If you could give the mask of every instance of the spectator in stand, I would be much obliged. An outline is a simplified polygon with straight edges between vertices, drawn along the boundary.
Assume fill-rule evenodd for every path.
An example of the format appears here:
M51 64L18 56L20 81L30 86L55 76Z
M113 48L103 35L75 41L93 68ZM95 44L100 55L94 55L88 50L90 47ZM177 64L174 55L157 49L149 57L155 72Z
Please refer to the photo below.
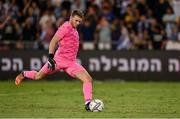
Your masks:
M157 6L155 6L154 11L155 16L158 22L162 23L162 18L163 16L166 12L167 8L171 7L170 6L169 2L166 0L159 0L157 4Z
M112 23L111 26L111 33L112 45L112 49L116 49L117 46L116 46L118 43L119 38L121 34L122 34L120 30L122 26L121 24L122 20L121 22L118 18L115 18Z
M134 27L136 26L134 26L136 22L137 19L134 11L135 11L137 10L133 8L131 4L130 3L127 7L127 8L123 16L123 18L125 25L129 31L134 30Z
M86 18L80 28L80 31L81 37L83 40L82 45L83 49L91 49L91 50L95 49L95 43L96 45L94 34L95 36L95 32L97 23L97 18L98 20L96 13L96 6L92 5L90 6L89 7L86 14Z
M58 18L59 18L61 14L61 7L60 6L62 1L58 0L51 0L52 5L54 8L54 13L57 19Z
M160 24L159 25L156 19L153 19L151 22L150 32L151 44L153 49L156 50L161 50L165 49L165 45L166 41L165 32Z
M46 25L45 28L44 26L40 35L40 39L44 47L44 49L48 50L47 49L49 48L49 44L55 32L55 28L54 27L51 19L49 19L46 21Z
M165 28L166 34L168 39L170 39L171 36L173 32L173 29L177 28L176 27L176 23L175 25L176 19L175 13L174 15L172 9L173 8L167 8L166 13L163 15L162 19L164 24L165 24Z
M97 30L96 34L97 32L96 36L97 34L98 49L101 50L110 50L111 48L111 26L107 18L106 20L106 17L101 17L98 26L97 24L96 32Z
M100 16L104 17L111 23L114 19L115 18L114 14L112 10L112 2L111 4L110 0L103 0L102 2L102 6L101 10L102 8L100 15Z
M40 37L39 39L41 40L40 42L42 43L45 49L49 49L48 48L50 41L51 40L53 35L55 31L55 28L54 27L56 19L54 15L53 15L51 10L46 10L43 14L41 18L40 17L40 21L39 23L41 28Z
M25 21L22 25L22 30L23 40L28 41L35 41L36 39L36 33L37 33L36 29L33 24L33 22L31 18L27 17Z
M133 46L132 45L131 49L142 50L147 50L152 49L150 37L148 31L149 30L145 30L142 32L137 32L139 33L134 32L130 33L130 38L132 42Z
M4 39L12 41L16 41L18 37L19 31L20 33L20 28L18 23L17 23L16 19L10 18L9 20L4 27Z
M85 0L75 0L72 2L71 9L72 10L79 9L85 11L86 7L85 9Z
M180 9L180 0L169 0L169 2L171 6L172 7L174 12L176 16L176 17L180 17L180 11L179 13Z
M32 2L32 13L34 17L35 21L35 25L36 24L39 22L40 16L40 12L41 12L39 8L40 7L38 7L36 2Z
M144 31L149 29L150 25L148 20L145 15L141 15L138 21L136 22L137 24L136 29L137 27L137 31L142 33Z
M178 35L179 32L177 27L176 27L172 29L172 33L170 37L168 39L174 42L179 42Z
M131 48L132 46L129 35L127 28L124 26L122 26L121 29L121 36L119 38L117 45L117 50L127 50Z
M140 15L146 15L147 11L148 8L146 7L148 7L146 1L147 0L140 0L138 1L137 2L137 6L136 7L139 12Z

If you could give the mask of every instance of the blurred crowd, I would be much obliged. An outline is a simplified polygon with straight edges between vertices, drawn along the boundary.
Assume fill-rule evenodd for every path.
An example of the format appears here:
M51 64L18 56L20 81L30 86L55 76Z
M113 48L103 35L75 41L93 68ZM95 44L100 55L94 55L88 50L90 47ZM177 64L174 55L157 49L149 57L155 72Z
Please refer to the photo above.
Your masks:
M43 49L48 49L49 42L59 26L65 21L68 20L72 10L76 9L80 9L84 11L85 15L84 21L78 28L80 36L80 45L83 50L180 50L180 0L0 0L0 50L17 49L21 50L24 49L32 49L36 50Z

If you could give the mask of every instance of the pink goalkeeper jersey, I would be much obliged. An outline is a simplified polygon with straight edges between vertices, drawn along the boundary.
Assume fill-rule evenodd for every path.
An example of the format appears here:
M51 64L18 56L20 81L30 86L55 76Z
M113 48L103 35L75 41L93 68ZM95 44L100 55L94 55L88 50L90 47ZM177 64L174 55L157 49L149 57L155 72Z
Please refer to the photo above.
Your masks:
M60 37L62 39L58 42L58 46L59 45L57 50L55 54L55 58L60 59L64 59L70 61L75 61L76 59L77 54L79 47L79 35L76 29L77 28L73 28L69 21L66 21L64 24L59 27L55 34L56 35Z

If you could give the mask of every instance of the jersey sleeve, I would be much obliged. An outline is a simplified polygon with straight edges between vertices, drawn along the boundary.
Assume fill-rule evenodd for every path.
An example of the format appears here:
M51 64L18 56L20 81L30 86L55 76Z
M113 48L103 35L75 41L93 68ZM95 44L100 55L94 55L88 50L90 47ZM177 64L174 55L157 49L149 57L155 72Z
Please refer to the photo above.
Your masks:
M63 24L63 25L59 27L55 34L57 36L61 39L66 35L68 29L66 24Z

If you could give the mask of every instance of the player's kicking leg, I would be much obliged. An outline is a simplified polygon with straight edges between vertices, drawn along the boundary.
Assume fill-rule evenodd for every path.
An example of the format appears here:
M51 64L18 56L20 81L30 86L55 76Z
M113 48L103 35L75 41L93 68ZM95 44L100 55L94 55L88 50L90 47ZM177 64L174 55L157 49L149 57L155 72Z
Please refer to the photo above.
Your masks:
M46 76L46 74L40 70L39 72L35 71L24 71L22 72L18 75L17 76L15 80L15 84L17 85L21 85L19 84L26 78L28 78L34 80L39 80Z
M48 69L48 64L46 63L39 72L35 71L24 71L19 74L16 78L15 80L15 84L18 85L26 78L28 78L34 80L39 80L43 78L47 75L56 72L54 71L56 70L52 71Z

